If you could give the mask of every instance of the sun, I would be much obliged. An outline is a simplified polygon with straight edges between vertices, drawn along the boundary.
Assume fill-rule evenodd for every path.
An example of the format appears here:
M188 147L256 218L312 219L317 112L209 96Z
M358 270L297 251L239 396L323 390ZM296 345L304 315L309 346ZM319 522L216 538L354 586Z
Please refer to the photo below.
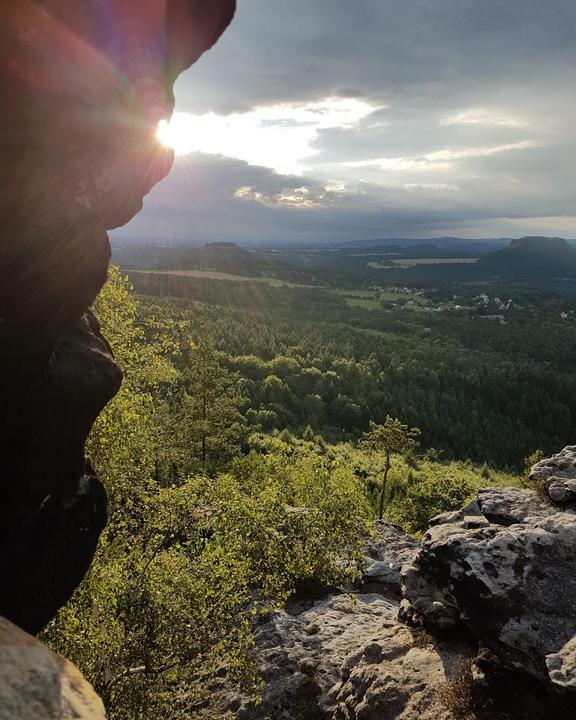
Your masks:
M165 119L159 121L156 133L156 137L160 144L173 150L176 155L182 155L188 153L188 133L178 132L177 128L169 121Z
M194 114L187 112L175 112L170 118L159 121L156 136L161 144L174 150L175 155L180 156L198 152L207 154L220 155L290 174L300 174L305 170L307 160L320 152L313 146L319 131L332 128L342 128L355 127L364 117L381 108L360 100L328 97L311 103L281 104L257 107L248 111L221 115L212 111L201 114Z
M217 128L212 127L211 116L195 116L185 113L175 113L170 120L163 119L159 122L156 134L157 140L163 145L172 149L177 157L195 152L214 152L214 147L218 145Z
M161 144L174 150L175 155L180 156L196 152L213 153L217 154L228 150L225 137L229 122L226 118L222 118L213 113L207 113L203 115L193 115L189 113L183 113L175 112L169 120L164 119L159 122L156 134L157 139Z

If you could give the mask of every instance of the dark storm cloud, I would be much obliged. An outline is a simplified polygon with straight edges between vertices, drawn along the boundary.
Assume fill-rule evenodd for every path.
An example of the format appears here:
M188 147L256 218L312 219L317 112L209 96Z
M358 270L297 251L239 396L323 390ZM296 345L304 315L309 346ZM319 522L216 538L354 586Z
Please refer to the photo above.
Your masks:
M233 239L248 241L253 240L284 239L294 231L308 237L318 225L318 217L329 217L331 207L339 214L348 206L342 196L320 182L296 176L281 175L267 168L252 166L245 162L220 156L197 153L177 159L170 175L154 189L145 201L143 210L127 227L116 232L117 236L134 236L141 237L158 236L198 240Z
M180 159L172 175L151 195L140 218L126 231L146 236L145 222L154 225L157 233L193 238L320 239L467 232L471 234L505 233L510 223L526 232L545 232L548 226L540 218L567 218L564 231L572 234L569 218L576 215L576 148L572 121L576 114L576 2L569 0L312 0L240 0L236 20L220 42L177 85L178 110L188 112L240 113L261 105L318 101L329 96L356 97L379 108L354 125L319 129L311 146L316 154L305 160L308 169L303 177L290 176L228 158L201 155ZM289 128L300 123L288 117L273 124Z
M142 213L120 234L140 237L157 236L201 241L222 239L259 242L285 241L289 239L323 241L356 238L418 236L464 231L468 228L482 228L486 221L543 217L547 215L576 215L576 199L565 182L563 165L549 172L543 180L519 187L513 176L498 183L500 161L520 174L539 171L539 150L534 148L531 163L518 151L509 151L507 161L499 157L464 160L469 175L460 188L426 186L388 187L369 182L353 181L332 185L307 177L281 175L271 170L221 156L194 154L178 159L172 172L147 198ZM554 192L553 203L539 192L543 181Z
M180 81L176 92L182 107L195 112L211 110L227 112L273 102L311 100L331 94L360 95L382 101L405 96L413 101L427 97L432 106L472 100L497 92L508 84L530 80L535 74L544 78L574 69L576 6L572 0L354 0L240 0L236 19L217 47L203 58L199 66Z

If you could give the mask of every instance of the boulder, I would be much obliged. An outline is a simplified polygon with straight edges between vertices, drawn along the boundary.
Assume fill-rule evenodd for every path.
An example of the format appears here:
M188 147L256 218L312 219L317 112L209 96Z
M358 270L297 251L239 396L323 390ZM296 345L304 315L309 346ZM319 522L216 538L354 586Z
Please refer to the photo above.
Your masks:
M170 116L174 103L172 88L177 75L214 43L232 18L236 0L18 0L0 0L0 100L4 109L0 117L0 457L0 612L30 632L37 633L69 598L88 567L106 519L106 492L84 457L84 442L96 416L118 389L122 376L89 308L105 280L110 254L107 230L125 223L141 208L143 196L169 171L173 154L156 141L157 120Z
M420 548L420 542L414 538L406 534L400 526L381 520L374 522L373 535L367 539L365 550L365 572L361 587L365 591L375 592L379 591L392 593L399 596L401 592L400 572L403 565L407 564Z
M531 675L558 690L573 690L575 686L571 664L575 654L576 617L576 508L569 505L556 505L532 490L492 488L479 491L476 499L457 513L450 513L434 518L422 541L422 548L413 561L402 569L402 587L404 598L401 617L411 623L419 623L435 632L463 626L494 652L506 666Z
M65 659L53 653L44 645L3 618L0 619L0 720L105 720L105 712L101 701L90 684L85 679L75 666Z
M529 481L532 485L540 487L543 492L549 496L551 500L557 503L576 503L576 446L567 446L560 452L535 464L532 468L529 477Z

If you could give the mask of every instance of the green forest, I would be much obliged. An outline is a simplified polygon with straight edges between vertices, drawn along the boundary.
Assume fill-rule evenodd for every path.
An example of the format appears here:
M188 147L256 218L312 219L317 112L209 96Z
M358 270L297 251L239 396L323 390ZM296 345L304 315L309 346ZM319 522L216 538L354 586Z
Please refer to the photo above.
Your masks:
M521 309L512 310L505 325L458 313L423 312L419 306L390 310L384 301L376 311L348 304L345 298L318 288L269 287L261 284L133 273L135 285L142 293L142 316L180 323L209 338L223 365L241 375L251 408L249 416L266 431L287 429L300 435L308 425L328 442L358 439L371 420L380 423L388 414L422 430L422 445L440 450L444 459L467 459L505 469L522 467L523 458L537 447L552 451L571 442L576 406L576 381L572 366L576 351L576 322L563 321L559 314L571 304L551 294L522 287L514 289ZM457 289L464 304L479 289ZM453 295L454 287L440 287L433 296Z
M107 487L110 517L91 570L71 601L43 634L47 642L78 665L105 701L111 720L188 718L200 709L209 713L212 683L224 674L257 700L261 684L251 657L253 624L308 586L351 587L363 574L362 548L375 517L380 515L419 536L434 515L462 506L483 485L522 485L528 456L539 448L558 447L569 434L574 393L568 363L575 332L523 356L521 343L534 342L532 327L478 324L479 335L467 328L463 319L426 318L427 330L417 312L368 311L336 303L333 315L321 305L287 313L285 306L228 304L228 283L220 283L221 298L211 304L186 298L137 295L127 277L114 268L94 310L125 374L123 388L98 419L88 443L89 457ZM505 343L500 330L514 330Z
M573 81L576 75L576 0L0 0L0 159L0 469L0 720L576 720L576 197Z

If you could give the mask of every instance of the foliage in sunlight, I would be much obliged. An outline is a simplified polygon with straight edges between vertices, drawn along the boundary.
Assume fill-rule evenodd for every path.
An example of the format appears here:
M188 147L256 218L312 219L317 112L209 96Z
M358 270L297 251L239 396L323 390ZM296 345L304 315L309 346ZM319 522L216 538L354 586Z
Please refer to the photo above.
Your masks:
M441 461L437 450L430 448L420 455L404 454L392 454L386 491L384 519L399 524L408 532L419 535L427 529L429 520L440 513L455 510L472 499L480 488L497 486L504 487L519 487L522 483L522 475L489 468L489 479L484 476L483 467L467 461ZM282 452L294 460L319 453L326 466L345 468L361 481L372 508L372 518L377 515L382 485L381 480L386 464L385 456L367 452L360 443L356 445L349 443L327 444L319 435L311 440L300 438L286 430L275 434L256 434L250 440L251 445L260 452Z
M140 319L138 302L127 279L113 266L109 271L109 279L95 302L94 309L107 339L124 374L123 387L99 416L95 423L87 445L87 453L105 485L109 496L109 509L112 515L118 510L124 511L127 502L132 502L152 478L162 427L157 420L155 399L161 391L166 392L176 384L179 375L172 361L178 348L174 341L175 324L167 318L157 322L153 315L147 315L145 324Z
M114 268L95 309L125 373L125 385L96 423L89 444L91 458L110 495L110 518L91 569L72 599L44 633L45 641L78 665L105 700L111 720L157 720L187 718L210 700L209 682L223 669L249 693L258 693L259 683L251 656L253 622L283 603L300 583L312 579L331 585L352 582L361 570L361 548L370 512L364 487L350 468L329 462L316 452L295 458L280 447L240 454L240 441L248 427L240 409L246 402L236 375L219 362L219 355L210 345L194 342L187 326L139 313L138 303L125 279ZM175 474L163 471L188 452L197 459L203 436L228 460L226 467L181 466ZM211 420L199 427L195 409L210 398ZM179 433L174 416L184 426Z

